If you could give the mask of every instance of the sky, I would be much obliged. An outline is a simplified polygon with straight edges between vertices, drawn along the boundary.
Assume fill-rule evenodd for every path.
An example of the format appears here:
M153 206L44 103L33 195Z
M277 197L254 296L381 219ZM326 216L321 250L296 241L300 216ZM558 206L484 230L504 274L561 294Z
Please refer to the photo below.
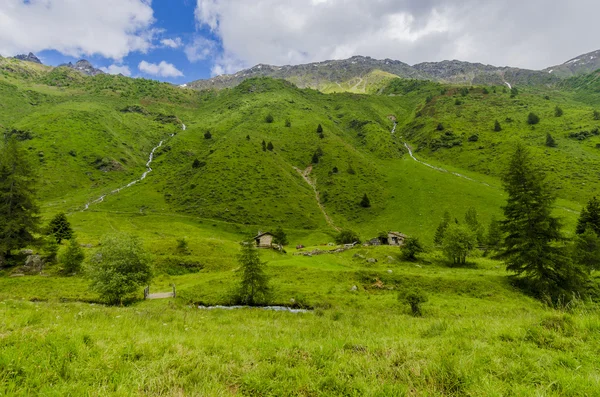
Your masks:
M452 59L496 65L540 69L559 64L584 53L600 49L600 43L594 32L600 10L600 1L594 0L266 0L0 0L0 55L5 56L34 52L45 64L53 65L85 59L108 73L155 79L180 84L225 73L233 73L260 63L278 65L297 64L334 59L344 59L356 55L395 59L411 64Z

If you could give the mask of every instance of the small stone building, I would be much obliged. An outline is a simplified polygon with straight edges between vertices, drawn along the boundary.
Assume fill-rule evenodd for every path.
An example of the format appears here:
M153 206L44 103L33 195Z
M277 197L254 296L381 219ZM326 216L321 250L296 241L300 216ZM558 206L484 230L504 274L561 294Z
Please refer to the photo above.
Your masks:
M404 240L409 237L402 233L396 232L389 232L388 235L388 244L392 246L401 246L404 244Z
M260 248L271 248L273 243L273 240L274 236L269 232L263 232L259 231L258 235L254 238L257 247Z

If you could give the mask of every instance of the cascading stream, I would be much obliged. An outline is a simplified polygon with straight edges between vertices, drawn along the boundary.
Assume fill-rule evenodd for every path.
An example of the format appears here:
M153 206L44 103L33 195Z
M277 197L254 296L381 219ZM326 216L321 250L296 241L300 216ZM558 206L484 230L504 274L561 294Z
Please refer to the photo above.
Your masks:
M165 140L161 140L158 145L153 148L150 152L148 160L146 164L146 171L142 174L140 178L133 181L122 187L116 189L107 194L105 194L94 200L85 204L84 211L89 209L90 205L97 204L103 202L106 196L115 194L119 193L122 189L128 188L145 179L148 174L152 171L151 164L153 160L155 152L158 149L163 145L164 141ZM182 123L181 127L184 132L186 129L186 125ZM170 134L170 137L172 137L176 134Z

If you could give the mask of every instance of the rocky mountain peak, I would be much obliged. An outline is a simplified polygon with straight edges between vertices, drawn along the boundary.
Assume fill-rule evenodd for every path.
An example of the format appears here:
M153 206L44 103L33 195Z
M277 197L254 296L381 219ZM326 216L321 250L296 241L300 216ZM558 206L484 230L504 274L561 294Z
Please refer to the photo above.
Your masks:
M81 59L74 64L70 62L69 63L60 65L60 66L67 67L77 70L86 75L90 76L94 76L100 74L105 74L102 70L96 68L88 61L84 59Z
M30 54L24 55L26 54L21 54L14 56L14 59L16 59L24 61L32 62L40 64L42 64L42 62L40 60L36 55L31 52L28 53Z

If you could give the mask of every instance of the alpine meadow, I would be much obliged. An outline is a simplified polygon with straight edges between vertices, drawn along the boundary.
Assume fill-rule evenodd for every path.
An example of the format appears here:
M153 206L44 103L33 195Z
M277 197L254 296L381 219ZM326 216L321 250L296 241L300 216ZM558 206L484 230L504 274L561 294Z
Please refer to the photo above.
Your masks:
M279 67L262 64L234 73L179 85L101 72L88 63L46 66L33 55L0 58L0 395L15 396L232 396L600 396L600 274L600 68L598 52L579 57L588 60L539 71L455 61L409 64L360 56L345 59Z

